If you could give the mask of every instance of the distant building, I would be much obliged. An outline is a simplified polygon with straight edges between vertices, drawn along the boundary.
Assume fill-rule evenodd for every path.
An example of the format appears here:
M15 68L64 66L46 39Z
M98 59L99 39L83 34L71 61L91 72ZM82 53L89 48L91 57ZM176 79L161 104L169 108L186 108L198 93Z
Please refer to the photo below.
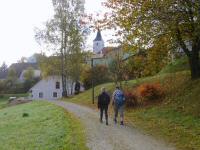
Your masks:
M36 63L14 63L9 67L9 71L11 69L15 70L18 77L20 77L20 76L23 71L28 69L29 68L33 68L34 70L38 70L39 68L38 64Z
M37 63L37 60L35 55L32 56L27 58L27 63Z
M34 100L56 100L62 98L62 81L61 76L50 76L46 78L41 80L36 84L29 90L30 94L30 97ZM67 80L67 87L66 85L68 95L73 95L75 92L75 83L73 84L71 80ZM84 89L82 85L81 84L80 91L84 91Z
M91 57L89 58L87 58L86 63L91 66L92 59L93 61L93 65L104 65L108 66L112 61L114 59L117 57L120 57L125 60L129 58L132 54L126 52L126 53L123 52L122 47L104 47L104 41L101 34L101 32L98 28L97 34L94 40L93 41L93 53Z
M96 37L93 41L93 53L98 54L102 53L102 49L104 48L104 41L101 35L101 32L98 28L98 31Z
M15 71L18 78L20 82L22 82L24 77L23 76L25 72L28 68L32 68L34 72L34 76L36 77L40 77L41 72L39 71L39 67L37 63L30 63L25 62L21 63L15 63L11 64L11 66L5 71L7 72L1 72L0 75L0 80L5 80L7 78L9 70L11 70L11 69Z
M171 60L171 62L173 62L178 58L183 57L181 56L185 56L185 53L181 46L177 46L174 51L170 51L169 50L168 55ZM184 41L186 47L191 53L192 49L192 42L190 41Z

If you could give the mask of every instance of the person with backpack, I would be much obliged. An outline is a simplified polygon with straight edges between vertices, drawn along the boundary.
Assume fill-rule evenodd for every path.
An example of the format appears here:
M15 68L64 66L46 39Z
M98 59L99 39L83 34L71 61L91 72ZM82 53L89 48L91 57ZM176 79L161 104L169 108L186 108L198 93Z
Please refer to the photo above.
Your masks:
M114 121L116 125L117 121L118 113L120 113L120 125L124 125L124 113L125 101L125 97L123 91L119 88L121 87L117 86L115 91L113 92L112 101L113 99L114 113Z
M103 87L102 86L101 93L98 97L98 109L100 109L100 122L103 123L103 112L105 112L106 124L107 126L108 124L108 107L110 103L110 96L106 93L106 89Z

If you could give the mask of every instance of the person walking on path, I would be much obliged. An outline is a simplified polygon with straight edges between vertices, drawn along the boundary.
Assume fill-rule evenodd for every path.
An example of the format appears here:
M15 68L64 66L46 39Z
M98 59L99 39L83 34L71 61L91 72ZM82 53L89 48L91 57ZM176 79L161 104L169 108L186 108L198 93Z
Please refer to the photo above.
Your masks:
M106 126L107 124L108 126L108 107L110 103L110 96L106 93L106 89L103 87L102 86L101 93L98 97L98 109L100 109L100 122L103 123L103 112L105 111Z
M119 114L120 112L120 125L124 125L124 113L125 101L125 97L123 91L119 88L121 87L117 86L115 91L113 92L112 99L113 102L112 102L114 109L114 122L117 123L118 112Z

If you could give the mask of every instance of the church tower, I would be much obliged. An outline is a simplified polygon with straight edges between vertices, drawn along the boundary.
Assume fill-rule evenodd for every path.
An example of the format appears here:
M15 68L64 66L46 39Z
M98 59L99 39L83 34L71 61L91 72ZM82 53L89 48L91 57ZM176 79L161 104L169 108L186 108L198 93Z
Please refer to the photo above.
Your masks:
M96 37L93 41L93 52L97 54L102 52L101 51L104 47L104 42L102 38L100 30L98 28L98 31Z

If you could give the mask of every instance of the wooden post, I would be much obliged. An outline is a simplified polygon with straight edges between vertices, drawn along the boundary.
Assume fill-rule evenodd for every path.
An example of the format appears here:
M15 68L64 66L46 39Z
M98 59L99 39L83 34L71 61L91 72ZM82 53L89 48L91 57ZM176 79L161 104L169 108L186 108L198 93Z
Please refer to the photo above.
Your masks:
M94 62L92 61L94 61L92 57L91 61L92 75L92 102L94 105L94 75L93 70Z

